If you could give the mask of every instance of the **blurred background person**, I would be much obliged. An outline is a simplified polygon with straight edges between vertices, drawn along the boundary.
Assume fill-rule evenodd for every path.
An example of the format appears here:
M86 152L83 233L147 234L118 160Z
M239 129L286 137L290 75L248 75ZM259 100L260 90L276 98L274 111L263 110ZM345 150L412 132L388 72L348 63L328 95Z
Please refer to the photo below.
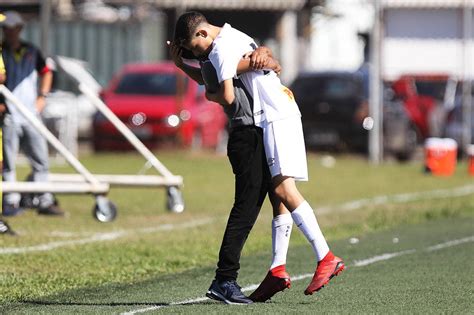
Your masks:
M3 95L0 95L0 142L2 142L2 135L3 117L6 110L6 106L4 102ZM2 53L1 46L0 47L0 84L4 84L6 76L5 75L5 69L2 57ZM1 219L0 220L0 234L14 234L14 233L6 222ZM3 163L2 152L0 152L0 167L3 168ZM5 16L4 15L0 13L0 23L5 20ZM1 190L0 188L0 192L1 194Z
M2 54L6 72L6 78L5 85L28 109L38 117L45 106L45 99L51 89L52 79L52 74L40 52L34 45L21 41L20 36L24 23L22 18L16 11L6 11L4 20L1 24L3 32ZM4 158L3 181L16 181L16 173L15 164L19 149L23 150L31 165L32 169L31 180L43 182L48 180L49 167L47 142L44 137L35 129L27 121L14 106L9 104L8 99L6 102L8 110L5 116L3 131L3 150ZM64 215L63 211L58 208L51 193L43 193L38 195L38 214L53 215ZM21 195L17 193L8 193L3 196L3 216L12 216L22 212L20 205Z

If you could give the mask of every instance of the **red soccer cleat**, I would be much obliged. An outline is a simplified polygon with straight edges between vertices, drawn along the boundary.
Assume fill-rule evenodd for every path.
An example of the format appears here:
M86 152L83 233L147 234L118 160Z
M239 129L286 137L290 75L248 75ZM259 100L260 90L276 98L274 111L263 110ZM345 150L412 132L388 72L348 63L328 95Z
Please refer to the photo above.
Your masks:
M285 270L285 266L283 265L274 268L268 272L266 276L262 282L259 287L248 297L255 302L264 302L268 300L277 293L291 287L291 282L289 274Z
M326 285L333 277L337 275L344 270L345 266L341 258L333 255L330 251L318 264L317 268L311 282L305 291L305 295L312 295L313 293L318 291Z

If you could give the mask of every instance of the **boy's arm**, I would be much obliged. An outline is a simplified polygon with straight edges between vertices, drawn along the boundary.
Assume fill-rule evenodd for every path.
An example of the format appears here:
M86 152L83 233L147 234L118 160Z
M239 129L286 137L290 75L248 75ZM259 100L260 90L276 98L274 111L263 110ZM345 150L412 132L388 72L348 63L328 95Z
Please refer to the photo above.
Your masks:
M182 56L182 50L179 46L172 42L167 42L169 49L171 57L176 66L182 70L192 79L198 83L198 84L203 85L204 83L201 73L201 69L200 68L191 66L184 63Z
M250 71L257 70L271 70L280 75L281 67L279 63L273 56L271 50L267 47L263 46L257 48L257 49L244 55L243 59L239 63L237 69L237 73L239 74Z
M271 50L266 47L258 47L256 50L245 55L239 63L237 67L237 73L239 74L250 71L257 70L272 70L279 74L281 70L281 67L277 61L272 56ZM206 98L225 106L232 105L235 99L234 88L232 79L222 81L220 90L216 93L210 93L206 92Z
M271 49L265 46L260 46L253 51L249 54L245 55L249 57L250 61L250 66L255 69L261 70L266 65L267 59L267 58L271 58L275 59L273 56Z
M212 93L206 92L206 97L208 100L216 102L224 106L228 106L232 105L235 99L234 88L232 79L228 79L221 82L220 86L220 90L216 93Z

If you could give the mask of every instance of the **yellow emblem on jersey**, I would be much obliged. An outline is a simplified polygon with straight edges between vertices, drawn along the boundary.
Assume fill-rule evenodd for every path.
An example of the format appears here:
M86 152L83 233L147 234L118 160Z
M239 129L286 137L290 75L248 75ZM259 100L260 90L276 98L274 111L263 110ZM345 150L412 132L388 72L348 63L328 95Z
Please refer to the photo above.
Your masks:
M6 16L0 13L0 22L3 22L6 18Z
M291 101L295 101L294 95L293 95L292 91L288 88L284 86L282 86L282 89L285 94L287 94L287 95L290 99Z

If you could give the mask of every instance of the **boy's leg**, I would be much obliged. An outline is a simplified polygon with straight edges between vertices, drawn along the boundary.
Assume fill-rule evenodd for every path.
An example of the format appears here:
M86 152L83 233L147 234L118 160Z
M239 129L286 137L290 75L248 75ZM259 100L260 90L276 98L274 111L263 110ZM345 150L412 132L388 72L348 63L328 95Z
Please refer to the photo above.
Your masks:
M285 266L290 239L293 225L293 221L291 214L280 200L273 192L269 193L271 203L273 208L274 214L272 221L272 251L273 255L271 264L270 271L279 266Z
M291 287L291 282L290 277L286 270L286 260L292 228L293 220L290 213L273 191L269 191L269 195L272 205L274 213L274 217L272 221L272 261L270 269L264 279L259 286L249 297L256 302L264 302L272 297L277 293Z
M216 278L221 279L231 279L235 280L237 277L237 272L240 267L239 263L241 251L250 231L256 220L260 210L261 204L259 202L261 198L262 172L263 169L259 155L263 150L262 141L258 139L258 134L254 128L245 128L233 132L229 140L228 149L228 155L235 178L235 197L234 204L229 217L220 250L218 268L216 272Z
M207 296L227 302L242 303L250 303L251 301L240 292L240 289L236 290L234 285L237 277L240 266L240 257L242 249L250 231L256 220L268 189L263 185L264 175L264 153L261 129L254 127L249 127L233 131L230 136L228 147L228 154L235 178L235 201L229 217L221 246L219 254L218 267L216 271L216 279L211 286ZM222 299L219 292L221 286L231 286L227 291L235 290L236 296L228 296Z
M329 248L320 228L313 210L311 206L304 199L298 206L293 202L299 199L298 194L295 194L296 186L293 178L280 179L278 175L275 179L279 184L275 190L276 194L281 198L283 203L290 209L292 217L295 223L305 236L311 245L316 256L318 262L316 270L311 282L305 291L305 294L312 294L320 289L329 282L331 278L339 274L345 267L342 259L333 255ZM283 198L288 197L287 200Z
M286 177L279 175L274 178L274 182L278 185L275 189L275 193L282 199L282 203L290 210L292 218L299 229L300 229L312 246L318 261L322 260L326 256L329 251L329 248L320 228L313 210L310 205L306 202L297 189L294 179L290 177Z
M312 246L318 262L318 266L310 286L306 289L305 294L311 294L318 290L330 280L335 275L344 269L344 265L341 259L336 257L330 252L326 241L322 233L313 210L298 190L295 183L295 178L302 180L307 180L306 155L304 144L301 122L299 118L294 117L290 119L270 123L265 130L265 148L267 155L271 154L271 164L269 166L272 173L275 193L278 197L291 213L293 219L297 226L303 233Z

